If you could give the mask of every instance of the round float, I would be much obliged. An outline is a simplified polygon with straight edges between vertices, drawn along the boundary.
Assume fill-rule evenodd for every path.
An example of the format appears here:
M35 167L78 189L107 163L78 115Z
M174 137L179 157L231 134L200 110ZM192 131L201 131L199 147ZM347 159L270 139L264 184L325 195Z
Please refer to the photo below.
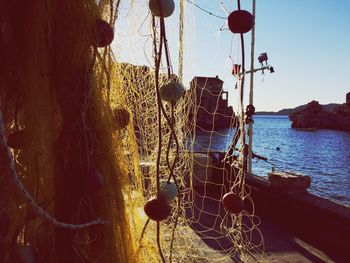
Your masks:
M253 15L249 12L245 10L236 10L231 13L228 17L228 26L231 32L236 33L246 33L252 29L254 25L254 19Z
M144 210L147 216L151 219L155 221L161 221L169 217L171 213L171 208L165 198L161 197L159 198L153 198L146 202L145 207L144 205Z
M168 17L172 15L175 9L175 5L173 0L150 0L149 3L149 8L154 16L159 16L163 15L164 18ZM161 11L162 9L162 15L161 13L160 9ZM160 2L160 6L159 4ZM161 5L161 9L160 7Z
M175 184L171 182L165 181L165 180L160 182L160 195L164 198L169 202L175 199L176 197L178 192Z
M114 38L114 34L113 29L109 23L101 19L97 19L94 25L93 32L93 45L97 47L105 47L109 45L110 45Z
M129 111L124 108L118 108L114 109L113 113L116 123L116 129L122 129L129 125L130 119L130 115Z
M160 87L159 91L161 99L165 101L171 102L175 102L180 99L183 95L184 94L184 90L183 86L179 83L173 80Z
M224 207L227 212L237 214L241 212L244 208L244 203L241 197L240 197L236 194L232 192L229 192L224 195L222 200L223 204Z

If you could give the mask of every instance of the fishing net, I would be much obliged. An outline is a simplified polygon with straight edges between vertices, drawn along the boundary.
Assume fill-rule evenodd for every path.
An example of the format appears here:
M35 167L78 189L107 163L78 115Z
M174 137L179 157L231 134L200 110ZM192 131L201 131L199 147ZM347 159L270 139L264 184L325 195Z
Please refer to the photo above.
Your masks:
M221 85L213 87L211 82L220 81L216 78L194 78L181 99L177 101L173 109L171 103L162 100L164 112L158 109L157 86L156 81L158 69L160 71L158 88L167 83L172 76L167 73L173 66L164 58L157 69L157 53L152 49L161 43L161 21L152 22L151 14L140 17L141 25L136 26L134 33L143 35L145 39L142 48L146 57L145 62L146 66L136 66L130 63L122 63L117 66L118 75L125 76L121 81L122 93L133 117L135 130L130 132L136 134L138 156L142 177L144 202L158 195L157 181L169 181L175 183L179 191L177 198L171 202L172 215L161 223L149 220L144 213L145 224L140 240L140 252L144 251L151 245L158 250L158 260L170 262L227 262L239 258L244 261L252 258L262 260L263 246L262 236L258 228L260 221L255 214L254 206L250 196L250 190L245 184L242 171L243 155L242 136L236 134L236 140L233 144L234 133L242 128L244 116L234 116L232 109L222 110L227 103L227 93L223 92ZM246 209L238 215L227 213L222 204L223 195L231 191L238 193L246 203ZM229 154L214 148L218 140L227 145L226 149L232 148ZM132 18L140 15L136 10L134 14L131 10L128 16ZM180 59L178 72L181 79L182 64ZM223 118L227 129L219 129ZM137 48L128 43L129 51ZM157 121L160 115L160 129ZM175 167L171 167L175 159ZM116 56L123 56L122 52ZM170 20L170 29L173 25Z
M207 82L199 83L195 80L177 103L160 100L159 88L171 81L181 82L183 76L174 74L169 54L161 57L174 42L172 36L165 38L165 32L178 27L173 24L165 26L164 21L131 5L116 1L61 1L57 3L47 1L35 1L27 7L11 0L2 4L0 15L1 36L0 43L0 55L5 66L0 72L0 90L2 117L1 140L5 150L1 152L0 218L1 222L0 257L3 262L18 262L29 257L41 262L223 262L239 258L243 260L261 253L262 241L249 189L245 186L243 168L245 147L232 143L233 131L242 130L242 114L237 117L219 111L222 92L213 96L213 109L203 107L201 101L205 93L213 93ZM144 31L146 40L140 50L139 43L129 42L128 51L137 56L143 55L149 62L147 66L138 66L128 63L121 63L125 50L120 50L117 43L113 53L109 46L101 48L91 45L97 16L112 25L120 21L120 27L127 27L127 17L133 22L129 33ZM168 218L159 222L148 219L143 208L146 201L159 196L162 181L175 183L178 195L170 204L172 213ZM223 195L232 191L246 201L245 208L240 214L227 213L222 204ZM230 154L213 153L211 145L216 136L221 137L232 145ZM227 115L229 126L228 132L217 131L215 123L219 116ZM204 127L198 117L202 109L213 119L214 126ZM198 144L197 133L207 131L209 146ZM180 34L186 29L186 20L182 12L180 16ZM179 47L181 56L186 60L181 39ZM185 64L181 59L178 63L180 74ZM187 10L186 2L181 0L182 10ZM118 9L123 15L121 20L118 16ZM122 34L116 27L115 35Z
M123 194L128 192L129 183L120 146L121 134L116 128L109 100L109 94L111 89L110 76L112 57L109 47L97 48L93 42L95 33L93 29L98 17L113 25L116 18L119 1L100 1L98 5L93 1L32 1L30 5L23 5L17 1L7 1L1 3L1 37L0 41L2 62L0 95L2 103L2 114L3 126L1 139L5 150L1 152L1 218L2 222L1 243L1 262L17 262L25 260L35 260L42 262L139 262L131 233L137 231L131 228ZM96 191L100 183L104 190ZM11 150L6 146L11 143Z

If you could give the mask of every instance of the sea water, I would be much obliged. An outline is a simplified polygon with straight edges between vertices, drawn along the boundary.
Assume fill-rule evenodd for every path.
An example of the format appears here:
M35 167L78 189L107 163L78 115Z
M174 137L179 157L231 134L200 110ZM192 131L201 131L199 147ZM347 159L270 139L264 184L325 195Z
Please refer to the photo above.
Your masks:
M301 131L292 129L288 116L254 116L253 141L253 152L266 158L275 165L277 170L290 171L311 176L312 180L311 186L309 190L312 193L332 200L350 206L350 132L335 131L329 130ZM227 130L220 130L210 133L197 132L195 150L204 151L209 149L212 151L226 151L230 144L234 131L226 129ZM272 165L266 162L253 159L253 173L259 176L267 177L268 172L272 170Z

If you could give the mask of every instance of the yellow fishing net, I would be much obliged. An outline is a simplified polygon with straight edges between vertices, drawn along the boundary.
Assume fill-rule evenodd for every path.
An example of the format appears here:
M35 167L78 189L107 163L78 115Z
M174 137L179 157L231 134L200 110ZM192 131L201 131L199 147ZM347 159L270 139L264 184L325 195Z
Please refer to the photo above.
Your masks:
M148 39L151 49L144 48L147 58L151 61L149 66L137 66L119 61L123 52L116 47L113 53L110 47L101 48L93 47L94 27L97 19L103 19L112 26L117 22L121 1L70 1L35 0L26 5L13 1L2 2L0 10L0 55L2 62L0 73L0 94L4 137L18 145L0 152L0 231L0 261L5 262L22 262L31 257L40 262L228 262L238 255L243 259L250 250L254 254L261 253L262 241L253 242L254 231L259 234L253 206L239 215L226 214L221 204L222 195L245 181L233 168L213 165L208 147L204 149L204 155L195 155L196 133L196 113L199 108L195 89L188 90L176 104L162 102L164 110L160 111L156 89L167 83L170 77L179 80L172 74L167 74L171 63L165 66L164 58L158 66L152 61L157 55L151 48L160 43L160 22L145 13L143 22L135 15L140 11L131 6L122 14L133 19L135 29L149 23ZM178 191L176 199L170 202L172 213L167 219L158 223L149 220L143 209L145 202L159 194L159 179L176 183ZM211 169L217 169L224 180L215 182L209 179ZM208 184L219 189L214 196L207 192ZM249 188L244 188L240 194L249 201ZM184 15L180 14L180 29L184 28ZM93 173L92 191L86 183L91 179ZM222 134L227 140L231 140L230 134ZM180 73L184 64L179 60ZM11 154L15 169L11 169ZM186 2L182 1L182 12ZM130 42L130 50L134 48Z
M129 181L121 150L121 134L115 130L115 122L107 95L111 89L109 81L112 59L109 47L98 49L93 47L93 27L97 17L103 18L113 25L117 12L118 1L102 1L98 4L94 1L72 1L33 1L27 6L17 1L1 2L1 54L2 62L0 95L2 102L3 118L6 136L25 130L20 137L23 142L18 149L13 150L15 165L18 177L37 205L53 218L46 215L31 202L27 202L28 197L16 189L6 173L6 155L2 152L1 217L8 223L1 236L1 262L16 262L31 253L41 262L139 262L134 244L132 233L124 199L123 192L128 192ZM84 182L92 171L96 171L103 176L103 189L95 194L86 194ZM92 221L99 217L108 223L77 229L73 226ZM74 225L63 227L51 223L57 221Z

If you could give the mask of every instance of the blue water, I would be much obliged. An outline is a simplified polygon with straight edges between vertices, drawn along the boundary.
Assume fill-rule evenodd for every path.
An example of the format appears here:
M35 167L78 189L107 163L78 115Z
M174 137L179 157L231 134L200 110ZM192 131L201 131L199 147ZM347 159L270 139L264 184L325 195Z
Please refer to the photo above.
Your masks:
M257 154L268 158L269 161L276 165L278 170L291 171L311 176L312 180L311 186L309 190L312 193L335 201L350 206L350 132L346 132L326 130L319 130L311 132L303 131L297 131L291 128L291 124L287 116L255 116L254 120L253 145L253 151ZM207 149L224 151L228 148L233 132L227 129L219 131L213 134L197 134L195 149L199 150L207 150ZM271 171L272 165L263 161L253 161L253 173L260 176L267 176L267 173ZM280 150L276 150L278 146Z

